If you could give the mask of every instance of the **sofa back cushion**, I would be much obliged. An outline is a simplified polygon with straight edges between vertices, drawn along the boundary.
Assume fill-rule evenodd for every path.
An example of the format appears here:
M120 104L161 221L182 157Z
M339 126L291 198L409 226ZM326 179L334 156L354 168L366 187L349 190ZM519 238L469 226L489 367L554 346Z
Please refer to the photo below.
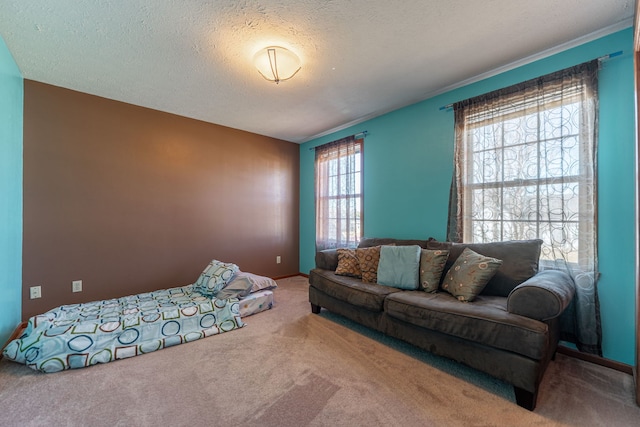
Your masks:
M407 240L391 238L369 238L363 237L359 243L358 248L365 248L369 247L386 245L405 246L417 245L425 249L427 248L427 244L429 240Z
M318 251L316 252L315 261L316 268L334 271L338 265L338 253L336 249L325 249L327 250Z
M427 249L436 249L449 250L450 254L445 267L445 274L450 269L465 248L486 256L498 259L504 262L483 290L481 294L507 297L516 286L535 275L538 271L538 266L542 242L540 239L511 241L485 243L461 243L441 242L434 240L428 240Z

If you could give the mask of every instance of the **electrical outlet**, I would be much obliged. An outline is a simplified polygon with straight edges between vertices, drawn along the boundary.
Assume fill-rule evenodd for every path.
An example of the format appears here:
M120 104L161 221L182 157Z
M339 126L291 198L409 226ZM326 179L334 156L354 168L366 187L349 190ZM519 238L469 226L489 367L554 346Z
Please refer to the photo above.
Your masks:
M277 256L276 259L276 263L279 264L281 263L281 256Z
M81 292L82 290L82 280L74 280L76 281L72 281L72 292Z
M34 287L30 287L30 299L36 299L41 298L42 294L41 293L41 286L32 286Z

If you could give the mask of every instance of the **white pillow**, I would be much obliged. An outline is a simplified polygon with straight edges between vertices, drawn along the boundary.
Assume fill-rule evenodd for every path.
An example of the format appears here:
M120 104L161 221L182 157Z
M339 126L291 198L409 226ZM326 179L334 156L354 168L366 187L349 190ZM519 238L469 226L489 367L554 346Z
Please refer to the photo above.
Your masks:
M250 281L252 285L251 293L256 292L262 290L267 290L277 288L277 283L272 279L268 277L255 275L255 274L244 272L239 271L236 275L236 277L243 277Z

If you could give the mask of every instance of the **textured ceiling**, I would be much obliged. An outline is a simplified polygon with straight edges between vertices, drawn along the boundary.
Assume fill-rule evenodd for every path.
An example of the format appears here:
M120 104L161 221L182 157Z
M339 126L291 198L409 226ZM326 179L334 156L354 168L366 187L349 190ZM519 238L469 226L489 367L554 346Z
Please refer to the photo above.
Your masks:
M406 0L396 2L377 0L218 0L214 1L102 0L1 0L0 5L0 32L25 78L290 141L302 142L335 129L424 99L462 82L578 39L586 39L632 25L635 0ZM292 79L278 85L263 80L251 63L255 52L268 45L281 45L300 55L303 69Z

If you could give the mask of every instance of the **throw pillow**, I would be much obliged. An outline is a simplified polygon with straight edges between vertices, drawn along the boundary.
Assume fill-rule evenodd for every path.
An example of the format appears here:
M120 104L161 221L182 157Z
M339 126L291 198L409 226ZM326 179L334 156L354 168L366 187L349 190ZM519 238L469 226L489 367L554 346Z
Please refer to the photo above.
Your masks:
M438 290L439 285L449 254L449 250L432 250L422 249L420 260L420 287L426 292L434 292Z
M335 271L335 274L360 278L361 274L360 265L354 249L342 248L337 249L338 257L338 265Z
M230 263L226 263L216 260L212 260L203 271L194 285L194 290L205 296L214 297L233 277L240 269L237 265Z
M361 272L362 281L368 283L377 283L377 272L379 263L381 246L373 246L375 247L359 248L356 249L356 255L358 259Z
M491 279L502 264L502 260L497 259L485 256L477 253L466 247L448 272L441 287L459 300L465 302L473 301L476 297L484 288L489 280Z
M377 275L379 284L402 289L415 290L419 288L419 270L421 247L417 245L410 246L381 246L380 258Z

